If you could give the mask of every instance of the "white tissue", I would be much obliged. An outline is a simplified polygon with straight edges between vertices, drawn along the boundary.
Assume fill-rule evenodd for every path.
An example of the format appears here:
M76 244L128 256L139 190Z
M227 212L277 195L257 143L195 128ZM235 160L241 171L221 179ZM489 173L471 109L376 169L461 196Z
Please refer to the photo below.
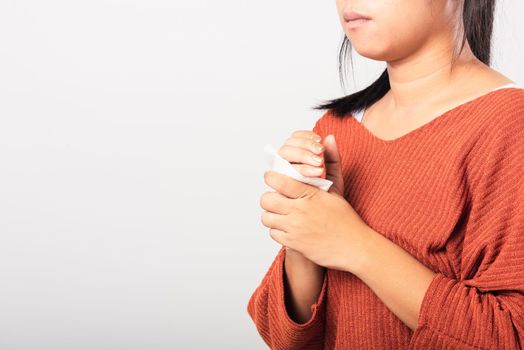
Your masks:
M325 191L328 191L333 182L329 180L317 177L308 177L304 176L294 168L292 164L280 156L271 144L267 144L264 149L268 163L272 171L278 172L291 177L302 182L315 186Z

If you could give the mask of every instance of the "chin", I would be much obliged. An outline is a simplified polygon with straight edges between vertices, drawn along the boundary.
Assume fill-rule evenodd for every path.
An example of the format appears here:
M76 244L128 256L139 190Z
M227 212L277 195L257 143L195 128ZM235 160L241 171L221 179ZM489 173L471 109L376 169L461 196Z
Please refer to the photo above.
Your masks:
M358 54L362 56L373 60L381 61L385 61L389 58L388 52L385 51L378 47L369 45L370 44L363 44L359 45L358 43L353 43L352 41L352 45L354 49Z

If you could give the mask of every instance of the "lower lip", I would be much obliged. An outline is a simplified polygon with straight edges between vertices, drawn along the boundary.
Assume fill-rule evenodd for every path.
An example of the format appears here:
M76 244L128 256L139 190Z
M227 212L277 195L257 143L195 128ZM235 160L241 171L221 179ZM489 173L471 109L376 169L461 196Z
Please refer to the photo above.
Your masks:
M348 27L351 28L356 28L364 24L365 24L371 20L369 19L359 18L361 19L350 20L348 23Z

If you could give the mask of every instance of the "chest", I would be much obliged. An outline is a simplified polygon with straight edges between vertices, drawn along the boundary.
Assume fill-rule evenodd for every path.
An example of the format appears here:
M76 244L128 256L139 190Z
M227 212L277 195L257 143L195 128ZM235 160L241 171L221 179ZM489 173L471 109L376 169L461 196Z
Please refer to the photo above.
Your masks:
M433 111L424 113L420 113L420 116L410 118L405 116L397 117L390 115L381 115L377 118L375 110L369 111L361 111L354 116L366 130L377 139L388 141L399 139L431 122L442 115Z
M416 256L422 256L421 247L428 251L437 251L452 243L460 244L460 231L468 211L469 199L468 169L466 165L467 147L457 148L451 151L441 147L441 151L435 152L436 145L422 144L419 147L427 147L427 153L416 148L393 148L389 151L376 152L373 148L358 147L348 148L342 156L342 163L345 185L344 195L347 200L368 225Z

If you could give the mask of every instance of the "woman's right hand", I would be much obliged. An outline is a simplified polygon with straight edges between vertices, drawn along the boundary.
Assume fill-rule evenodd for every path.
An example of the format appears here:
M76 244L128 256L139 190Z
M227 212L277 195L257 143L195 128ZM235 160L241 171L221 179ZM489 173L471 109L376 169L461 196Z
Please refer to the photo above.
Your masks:
M344 178L342 170L341 158L334 135L330 134L322 140L321 136L309 130L300 130L294 132L286 141L283 146L279 149L278 154L292 164L295 169L304 176L311 177L318 177L332 181L332 184L327 192L344 197ZM320 157L320 162L316 161L314 157Z
M305 323L312 317L311 305L317 301L324 281L326 269L310 260L301 253L291 248L286 247L284 263L285 279L284 278L285 292L285 303L288 314L290 318L299 323ZM321 136L311 131L302 130L293 132L281 147L278 152L280 156L292 164L295 169L304 176L311 177L320 177L325 178L326 174L324 160L324 153L325 147L321 143L322 139Z
M304 176L311 177L318 177L325 178L324 151L325 147L321 143L322 139L321 136L311 131L304 130L300 130L294 132L284 143L279 149L278 154L292 164L295 169Z
M324 158L323 157L324 147L321 143L322 139L321 136L311 131L301 130L294 132L284 143L279 149L278 154L283 158L292 164L295 169L304 176L311 177L318 177L325 178ZM300 253L289 248L286 249L289 253L290 259L308 260ZM297 258L293 258L296 254Z

